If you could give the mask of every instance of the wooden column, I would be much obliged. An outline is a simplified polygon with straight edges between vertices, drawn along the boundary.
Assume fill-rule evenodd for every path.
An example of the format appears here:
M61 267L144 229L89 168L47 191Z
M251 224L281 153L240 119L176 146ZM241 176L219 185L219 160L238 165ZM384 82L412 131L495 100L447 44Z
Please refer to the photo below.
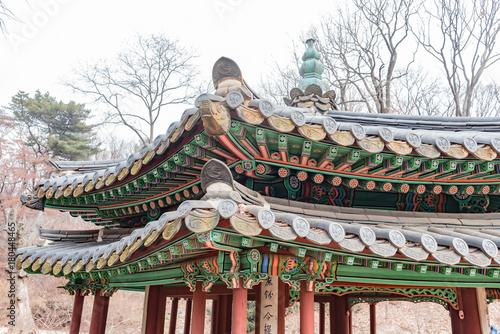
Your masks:
M143 315L143 328L142 332L145 334L156 334L157 328L157 313L161 290L161 286L157 285L147 286L145 292L145 297Z
M330 320L334 322L331 325L331 334L349 334L349 320L347 300L347 296L337 296L333 295L330 304L331 307L333 303L333 313L330 309L331 316Z
M247 334L247 304L248 296L247 294L248 290L243 288L243 283L240 277L239 287L234 289L233 289L232 312L232 329L231 334Z
M370 309L370 334L376 334L376 305L377 304L373 303L369 305Z
M319 334L325 334L325 303L323 302L319 302Z
M260 334L260 330L261 312L261 288L263 283L259 283L254 289L256 293L255 298L255 307L256 305L255 312L255 334Z
M202 291L202 283L197 281L196 288L193 294L193 299L192 312L195 316L191 316L191 334L203 334L204 332L205 315L206 309L206 292Z
M228 331L226 317L227 319L228 309L227 304L228 300L228 296L226 295L219 295L218 303L217 318L217 333L225 333Z
M455 334L462 334L461 325L461 320L459 315L459 311L454 309L450 307L449 310L451 321L452 333Z
M106 326L107 315L109 304L109 297L103 296L100 295L100 290L98 289L94 298L89 334L104 334Z
M329 303L329 307L330 329L330 333L335 333L335 327L334 329L335 323L335 296L331 294Z
M84 302L84 296L81 296L76 294L75 296L73 309L71 323L69 334L79 334L81 322L82 313Z
M160 289L160 293L158 299L156 321L156 334L164 334L165 317L166 307L166 289L163 285Z
M184 330L184 334L189 334L190 332L191 321L192 315L192 299L187 299L186 302L185 317Z
M227 295L227 312L225 316L226 322L226 329L229 334L232 327L232 318L231 314L232 312L233 296L231 295Z
M104 334L106 332L107 318L108 314L110 297L102 296L102 303L103 303L101 316L100 327L100 334Z
M177 298L173 298L171 306L170 318L169 325L169 334L175 334L177 318L178 309L178 305L179 299Z
M212 304L211 323L211 329L210 333L213 334L217 334L217 321L218 313L217 309L218 307L218 300L219 299L215 298L212 300Z
M285 284L281 279L278 279L278 330L277 334L285 334L285 317L286 309L288 302L288 297Z
M301 281L300 294L300 334L307 334L314 333L314 291L307 291L307 281Z
M453 334L480 334L489 332L487 321L483 320L487 315L479 313L486 313L486 307L479 304L486 303L486 297L484 294L484 300L479 301L476 288L458 288L458 294L461 301L460 305L461 305L463 313L463 319L460 318L461 312L450 308L450 315L452 323L452 330Z

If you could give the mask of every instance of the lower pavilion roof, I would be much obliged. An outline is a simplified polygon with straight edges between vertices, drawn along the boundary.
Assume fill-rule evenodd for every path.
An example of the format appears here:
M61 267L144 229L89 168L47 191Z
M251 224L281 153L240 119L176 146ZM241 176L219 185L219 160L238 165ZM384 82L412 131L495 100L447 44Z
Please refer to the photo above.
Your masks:
M16 265L31 271L57 275L86 270L90 272L115 268L128 263L140 256L164 249L169 255L165 261L177 261L211 252L215 249L236 251L251 247L282 248L299 257L309 255L321 259L324 253L351 254L361 254L376 259L443 264L448 266L497 267L500 262L498 251L500 244L500 213L468 214L421 213L334 207L326 205L304 203L263 196L233 181L231 173L225 164L214 159L208 162L202 170L201 185L205 194L200 200L188 200L179 205L176 210L164 213L158 220L150 222L143 228L131 230L114 230L116 238L103 238L90 233L85 242L72 242L67 236L77 232L41 230L41 236L54 241L49 246L21 248L17 251ZM222 235L228 236L226 240L221 240Z

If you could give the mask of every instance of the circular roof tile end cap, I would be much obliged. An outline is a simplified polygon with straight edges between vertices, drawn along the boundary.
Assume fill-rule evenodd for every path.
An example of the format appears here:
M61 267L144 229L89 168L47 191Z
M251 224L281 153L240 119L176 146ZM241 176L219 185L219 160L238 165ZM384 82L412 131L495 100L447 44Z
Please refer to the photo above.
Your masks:
M325 131L328 135L332 135L337 131L338 127L338 125L336 121L332 118L328 117L324 117L322 121L322 124Z
M430 253L434 253L437 251L438 245L436 240L435 239L435 238L428 234L423 234L421 237L421 244L426 251Z
M305 116L302 112L295 110L291 112L290 117L292 121L295 125L299 127L305 125L306 121L306 117Z
M238 206L234 201L227 199L225 199L218 203L218 211L222 218L227 219L233 216L238 210Z
M303 218L299 217L298 217L293 220L292 225L293 229L298 236L301 237L306 237L310 230L310 225L308 221Z
M453 238L452 243L452 245L454 249L457 253L463 257L468 255L469 251L469 248L467 244L463 239L459 238Z
M482 249L490 258L494 258L498 256L498 249L495 243L492 241L488 239L484 239L482 242Z
M446 138L442 136L440 136L435 139L435 144L438 149L442 152L445 153L449 152L451 148L451 144L449 140Z
M500 154L500 137L495 137L491 138L491 146L496 152Z
M345 237L345 231L343 227L340 224L331 222L328 229L329 234L332 239L337 243L341 242Z
M234 109L241 105L244 101L244 97L243 96L240 92L236 91L231 91L227 93L226 98L226 103L227 103L229 107Z
M262 228L267 229L268 229L274 225L275 221L275 216L273 212L267 209L260 209L257 215L257 219Z
M463 141L463 145L469 152L473 153L477 151L478 147L478 145L476 141L471 137L465 137Z
M185 218L191 211L193 208L192 202L188 200L186 201L185 201L178 206L177 211L179 213L179 217L181 218ZM162 216L163 218L163 215ZM161 217L160 218L161 220Z
M394 141L394 134L392 130L386 127L383 127L379 129L378 133L380 137L384 142L389 143L393 141Z
M414 148L416 148L420 147L422 143L421 140L420 136L417 133L413 132L408 132L405 137L408 144Z
M354 137L358 140L365 138L366 134L366 132L364 128L361 125L357 124L353 124L350 130L350 131Z
M391 230L389 233L389 239L392 244L397 248L403 248L406 244L406 239L405 237L400 231L396 230Z
M375 243L376 239L376 237L375 232L371 229L367 227L361 227L359 231L359 237L362 242L367 246L371 246Z

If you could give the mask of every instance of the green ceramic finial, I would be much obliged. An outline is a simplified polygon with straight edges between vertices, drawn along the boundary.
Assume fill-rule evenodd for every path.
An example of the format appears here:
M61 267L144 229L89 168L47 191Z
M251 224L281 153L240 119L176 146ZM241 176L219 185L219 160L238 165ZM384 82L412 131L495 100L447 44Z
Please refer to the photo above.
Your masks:
M302 57L303 63L299 70L299 74L300 74L302 78L299 84L299 89L304 90L310 85L315 84L319 86L325 92L329 90L328 85L322 81L322 74L324 70L324 65L318 60L321 58L321 54L316 50L314 46L315 40L311 38L305 42L308 47Z

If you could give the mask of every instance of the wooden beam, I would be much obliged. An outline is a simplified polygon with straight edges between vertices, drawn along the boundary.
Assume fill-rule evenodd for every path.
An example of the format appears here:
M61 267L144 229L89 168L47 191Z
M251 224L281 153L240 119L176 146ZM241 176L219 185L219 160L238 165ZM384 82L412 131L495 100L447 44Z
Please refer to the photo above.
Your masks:
M307 281L301 281L300 296L300 333L305 334L314 333L314 292L307 290Z
M191 317L191 334L204 334L204 328L206 308L206 293L202 289L202 282L196 282L196 289L193 294L193 298L192 313L197 316Z
M238 288L233 289L232 315L232 329L231 333L236 334L247 334L247 291L249 290L243 288L242 282L240 277L240 283Z
M75 294L73 309L71 323L69 334L78 334L80 331L81 320L83 307L84 303L84 296L76 295Z

